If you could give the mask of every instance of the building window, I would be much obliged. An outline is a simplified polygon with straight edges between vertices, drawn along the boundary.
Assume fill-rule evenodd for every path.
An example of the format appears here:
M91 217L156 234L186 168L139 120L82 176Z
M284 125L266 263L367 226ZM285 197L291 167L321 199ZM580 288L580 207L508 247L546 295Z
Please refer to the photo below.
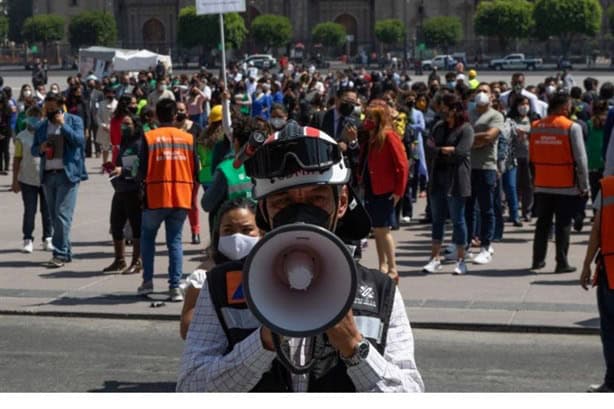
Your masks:
M78 7L78 0L69 0L69 7Z

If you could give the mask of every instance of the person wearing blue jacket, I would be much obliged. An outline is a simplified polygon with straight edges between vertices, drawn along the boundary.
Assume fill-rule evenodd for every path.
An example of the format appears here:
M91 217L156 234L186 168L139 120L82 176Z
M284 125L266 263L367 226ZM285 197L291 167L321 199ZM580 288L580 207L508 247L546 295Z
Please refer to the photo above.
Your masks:
M85 143L83 121L77 116L62 112L63 101L60 96L55 94L47 94L44 103L44 107L47 117L37 128L31 150L32 156L41 156L41 163L40 168L41 176L40 180L47 197L50 215L54 229L52 240L54 250L52 259L43 265L49 268L59 268L72 261L70 233L80 182L88 179L85 163Z

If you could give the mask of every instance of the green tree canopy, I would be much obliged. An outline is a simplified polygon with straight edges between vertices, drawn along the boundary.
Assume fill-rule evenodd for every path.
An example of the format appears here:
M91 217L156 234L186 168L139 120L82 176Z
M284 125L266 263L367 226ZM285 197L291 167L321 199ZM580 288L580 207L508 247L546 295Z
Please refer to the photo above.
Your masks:
M534 9L533 14L536 24L535 35L539 38L545 40L551 36L559 38L563 55L567 56L570 47L573 41L577 36L584 35L591 37L595 36L600 30L602 14L602 8L599 0L537 0Z
M7 6L7 14L9 18L9 39L16 42L20 43L23 41L22 32L22 28L26 19L33 15L33 0L9 0L5 2Z
M53 41L59 41L63 39L64 35L64 29L65 23L64 18L58 15L48 14L42 14L27 18L24 23L22 30L23 39L30 42L41 42L46 49L48 44Z
M8 17L4 16L0 16L0 40L3 40L7 38L9 31L9 21Z
M426 45L432 48L443 48L445 52L462 40L463 36L462 24L458 17L446 16L440 16L427 19L423 25L423 34Z
M610 4L612 5L609 5L606 12L607 14L609 29L610 33L614 34L614 4Z
M320 43L328 47L341 47L346 41L347 32L344 26L340 24L332 22L324 22L316 25L312 31L312 38L315 43Z
M79 14L72 19L69 25L69 42L74 49L78 49L84 46L91 46L95 45L106 46L114 46L117 40L117 29L115 19L112 14L99 11L87 11Z
M287 17L278 15L262 15L255 18L252 23L251 32L256 42L263 44L267 50L272 48L283 47L292 39L293 33L291 22Z
M180 45L186 48L192 48L198 46L202 46L206 48L216 48L221 42L220 36L219 15L197 15L195 6L189 6L180 10L178 24L178 41ZM226 48L237 49L241 47L247 35L247 30L243 19L238 13L229 13L224 15L224 28Z
M482 2L478 5L474 23L474 27L476 34L488 37L496 37L498 40L502 49L506 50L510 40L525 38L530 35L533 25L533 4L526 0L493 0L495 1Z
M406 30L405 26L401 20L395 19L389 19L385 20L381 20L376 22L375 27L375 34L378 40L384 44L388 45L392 45L400 43L404 38L406 34Z

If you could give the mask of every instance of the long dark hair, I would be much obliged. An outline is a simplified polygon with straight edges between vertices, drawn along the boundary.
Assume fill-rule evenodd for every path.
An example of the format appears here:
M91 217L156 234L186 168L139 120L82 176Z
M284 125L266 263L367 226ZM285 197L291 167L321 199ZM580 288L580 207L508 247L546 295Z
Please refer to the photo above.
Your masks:
M508 114L509 118L516 120L521 119L521 116L518 110L519 106L522 104L526 101L530 102L529 98L525 96L519 95L517 95L513 100L510 110ZM531 117L532 112L530 109L528 116Z
M127 146L131 144L135 141L140 140L144 138L144 132L141 120L139 117L131 113L129 113L124 116L129 116L134 124L134 133L132 138L128 140L125 140L122 134L121 146Z
M447 107L450 111L455 113L454 118L454 124L452 128L455 129L469 122L467 111L465 108L461 99L458 95L452 93L448 93L442 96L442 105ZM447 121L447 118L441 118L445 121Z
M131 114L128 108L132 100L133 96L131 95L122 95L119 100L114 115L115 118L122 118L127 115Z

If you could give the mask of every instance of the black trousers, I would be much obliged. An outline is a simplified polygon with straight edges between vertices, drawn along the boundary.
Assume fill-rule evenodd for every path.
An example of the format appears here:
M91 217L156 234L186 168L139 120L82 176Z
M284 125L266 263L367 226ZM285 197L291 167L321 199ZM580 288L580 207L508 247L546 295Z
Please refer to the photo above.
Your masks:
M111 213L111 232L114 240L124 240L124 235L123 230L127 221L129 222L132 230L134 239L140 239L141 230L142 205L140 200L138 191L132 192L115 192L112 200Z
M544 262L547 254L548 240L549 232L552 224L553 216L555 219L556 264L561 267L568 266L567 256L569 247L569 242L572 220L582 202L581 196L574 196L540 193L536 193L535 197L534 212L537 218L533 247L533 264Z
M10 154L9 149L10 141L10 137L6 136L2 139L0 139L0 171L8 171L10 163Z

